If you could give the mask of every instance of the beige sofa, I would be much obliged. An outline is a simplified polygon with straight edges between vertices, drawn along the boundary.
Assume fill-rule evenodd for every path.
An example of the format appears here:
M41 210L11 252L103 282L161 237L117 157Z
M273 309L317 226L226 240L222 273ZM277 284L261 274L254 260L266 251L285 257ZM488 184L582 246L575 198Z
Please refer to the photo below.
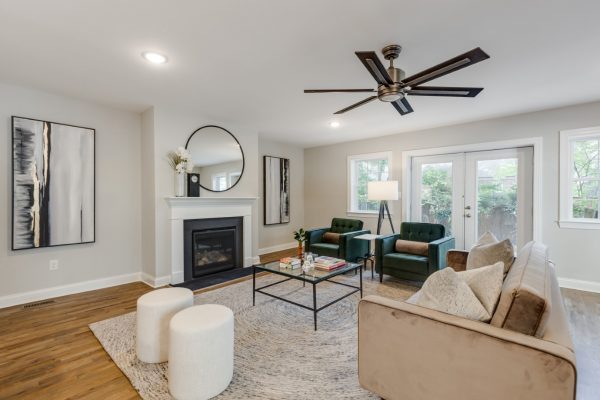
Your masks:
M531 242L521 250L504 281L500 300L491 322L485 323L470 320L414 305L377 296L366 296L359 304L358 367L360 386L388 400L400 399L407 400L469 400L512 400L521 399L534 400L575 399L576 383L575 358L566 315L554 269L548 259L545 245ZM465 269L466 253L453 251L448 256L448 265L459 271Z

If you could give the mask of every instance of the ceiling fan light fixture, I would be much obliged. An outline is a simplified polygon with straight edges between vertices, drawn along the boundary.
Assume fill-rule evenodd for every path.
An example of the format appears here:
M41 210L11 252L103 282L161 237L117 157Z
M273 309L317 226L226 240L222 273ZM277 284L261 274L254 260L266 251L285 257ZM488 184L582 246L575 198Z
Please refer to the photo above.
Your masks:
M338 128L340 126L340 122L338 121L331 121L329 124L330 127L333 128Z

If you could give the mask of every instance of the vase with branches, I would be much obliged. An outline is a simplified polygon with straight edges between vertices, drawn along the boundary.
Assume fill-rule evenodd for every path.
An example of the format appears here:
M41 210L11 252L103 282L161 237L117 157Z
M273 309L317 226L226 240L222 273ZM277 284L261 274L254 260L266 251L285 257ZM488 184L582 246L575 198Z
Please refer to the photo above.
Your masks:
M300 227L300 229L294 232L294 238L297 242L298 243L297 252L298 258L302 258L303 250L303 244L305 243L306 239L306 233L304 229Z

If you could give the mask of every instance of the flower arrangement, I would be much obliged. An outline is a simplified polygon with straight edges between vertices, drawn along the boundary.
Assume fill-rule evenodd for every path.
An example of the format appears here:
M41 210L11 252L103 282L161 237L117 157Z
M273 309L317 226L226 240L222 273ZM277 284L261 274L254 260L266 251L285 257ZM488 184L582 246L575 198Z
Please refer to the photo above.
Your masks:
M191 160L191 156L188 150L183 147L178 147L176 151L172 151L168 153L168 157L169 163L176 173L180 173L184 172L191 173L193 169L193 164Z

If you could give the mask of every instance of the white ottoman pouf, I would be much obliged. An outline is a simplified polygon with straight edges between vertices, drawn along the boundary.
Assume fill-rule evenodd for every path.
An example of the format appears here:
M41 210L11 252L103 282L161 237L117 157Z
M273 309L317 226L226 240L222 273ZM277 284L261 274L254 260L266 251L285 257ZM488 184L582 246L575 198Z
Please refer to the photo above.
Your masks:
M177 313L170 321L169 344L168 383L170 394L178 400L199 400L212 398L226 389L231 381L233 374L234 340L234 319L233 312L225 306L213 304L193 306Z
M141 296L137 301L136 347L136 352L139 359L144 362L149 363L157 363L167 361L168 355L168 345L169 323L172 317L178 312L193 305L193 292L185 288L163 288L148 293Z

